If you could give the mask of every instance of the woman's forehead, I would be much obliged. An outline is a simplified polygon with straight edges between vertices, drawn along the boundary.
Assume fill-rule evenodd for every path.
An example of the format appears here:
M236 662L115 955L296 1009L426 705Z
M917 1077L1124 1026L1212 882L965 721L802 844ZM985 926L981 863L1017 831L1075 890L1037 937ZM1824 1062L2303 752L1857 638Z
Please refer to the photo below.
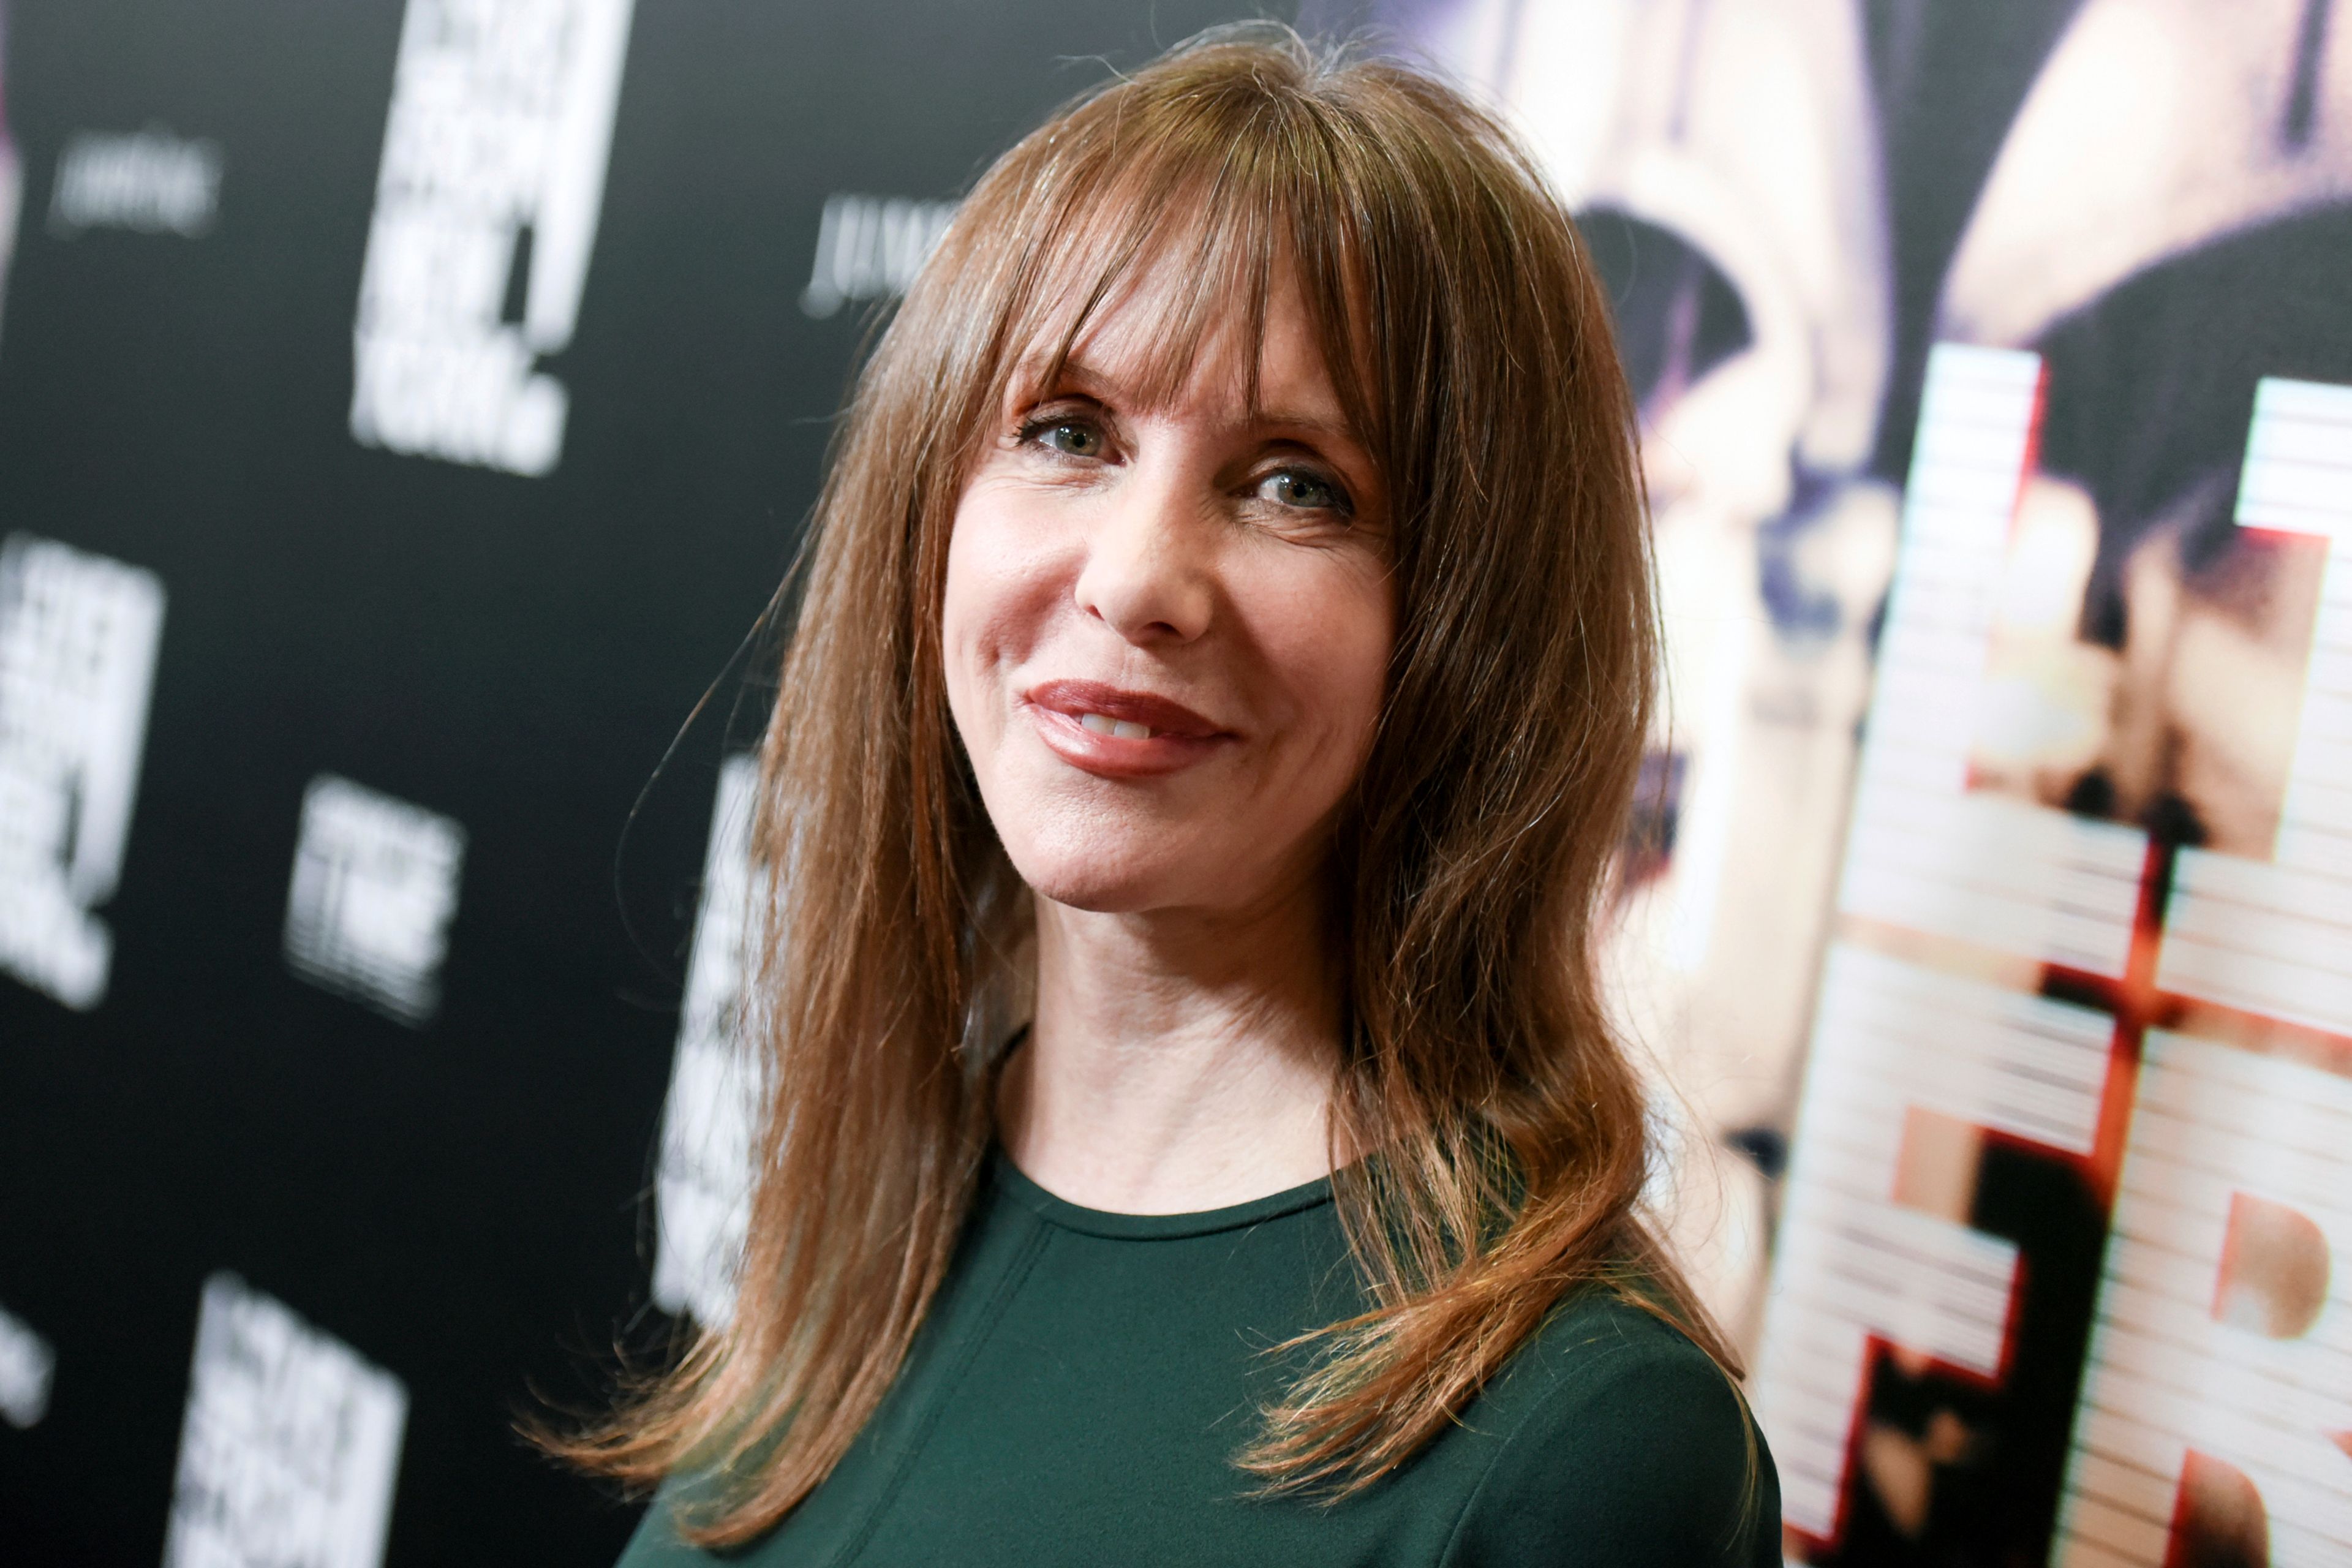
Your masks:
M1327 426L1346 434L1348 423L1321 339L1294 273L1286 269L1268 278L1263 300L1256 304L1234 291L1196 315L1150 274L1118 290L1072 334L1063 331L1042 337L1022 356L1013 379L1016 387L1034 393L1073 391L1127 405L1156 407L1215 403L1245 406L1252 415L1288 423Z
M1356 352L1340 321L1313 309L1305 280L1287 245L1234 243L1244 237L1196 231L1190 235L1155 237L1159 243L1135 247L1123 267L1067 253L1036 296L1052 305L1032 313L1026 342L1008 366L1006 395L1029 400L1074 391L1134 407L1171 408L1181 404L1224 404L1256 420L1318 429L1361 440L1333 369L1333 355Z

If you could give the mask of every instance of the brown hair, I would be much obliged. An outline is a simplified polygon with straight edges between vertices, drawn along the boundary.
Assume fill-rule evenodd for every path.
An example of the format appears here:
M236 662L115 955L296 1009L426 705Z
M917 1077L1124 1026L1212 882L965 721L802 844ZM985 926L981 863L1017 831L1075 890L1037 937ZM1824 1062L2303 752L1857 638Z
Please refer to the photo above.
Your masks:
M1206 333L1237 300L1260 325L1275 268L1294 269L1342 401L1391 493L1399 634L1377 738L1332 849L1334 949L1346 1005L1332 1113L1334 1146L1377 1152L1336 1173L1336 1199L1374 1306L1307 1338L1312 1359L1236 1463L1268 1487L1347 1493L1391 1471L1439 1433L1571 1288L1600 1281L1672 1318L1729 1371L1734 1362L1636 1209L1646 1164L1643 1090L1604 1016L1592 947L1654 700L1656 629L1632 409L1594 272L1569 220L1512 136L1454 89L1402 65L1315 51L1285 28L1218 30L1081 99L1006 153L979 180L861 374L813 524L813 550L764 750L755 852L772 874L747 1020L769 1094L737 1310L602 1427L554 1446L570 1458L634 1481L704 1477L690 1540L738 1543L770 1527L825 1479L890 1386L949 1266L989 1143L1005 997L1016 992L1026 896L991 830L949 716L939 636L948 536L969 464L1025 360L1061 355L1140 267L1181 258L1134 306L1164 313L1165 375L1180 379Z

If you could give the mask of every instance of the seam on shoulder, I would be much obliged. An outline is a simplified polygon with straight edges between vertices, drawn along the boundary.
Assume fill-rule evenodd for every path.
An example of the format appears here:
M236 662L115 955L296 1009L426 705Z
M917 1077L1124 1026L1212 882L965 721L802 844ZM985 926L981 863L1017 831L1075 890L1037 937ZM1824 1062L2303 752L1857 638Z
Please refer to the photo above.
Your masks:
M1563 1375L1536 1398L1509 1433L1499 1439L1480 1471L1477 1481L1466 1493L1437 1560L1437 1568L1450 1568L1457 1560L1465 1530L1478 1504L1492 1485L1497 1467L1541 1414L1589 1380L1581 1375ZM1598 1331L1580 1341L1575 1348L1581 1350L1597 1344L1606 1336L1631 1349L1631 1342L1623 1334L1622 1325L1612 1323L1606 1335ZM1514 1360L1537 1349L1537 1338L1546 1330L1540 1327L1513 1355ZM1508 1363L1486 1386L1494 1387L1511 1368ZM1475 1432L1464 1422L1463 1429Z
M1644 1345L1622 1321L1612 1321L1579 1337L1568 1349L1574 1352L1601 1351L1577 1370L1559 1375L1554 1383L1533 1399L1521 1417L1496 1445L1458 1510L1456 1519L1437 1558L1436 1568L1455 1568L1471 1518L1494 1484L1496 1471L1532 1426L1565 1399L1597 1393L1611 1375L1625 1375L1646 1363L1666 1368L1680 1360L1675 1343ZM1705 1359L1705 1354L1670 1325L1659 1324L1685 1347ZM1538 1337L1533 1335L1514 1354L1513 1359L1537 1351ZM1501 1373L1487 1385L1497 1386ZM1475 1432L1464 1422L1464 1430Z

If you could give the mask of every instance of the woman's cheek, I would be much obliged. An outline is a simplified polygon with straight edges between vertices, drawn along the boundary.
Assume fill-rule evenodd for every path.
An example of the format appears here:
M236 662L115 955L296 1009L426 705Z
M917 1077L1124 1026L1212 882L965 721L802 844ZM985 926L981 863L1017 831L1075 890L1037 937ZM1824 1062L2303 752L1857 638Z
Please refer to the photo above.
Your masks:
M1319 730L1335 763L1360 763L1366 754L1380 708L1394 640L1394 611L1385 579L1374 579L1352 563L1331 563L1332 567L1279 613L1288 624L1289 661L1300 677L1294 682L1303 711Z
M1058 522L1042 500L991 489L976 490L961 511L950 544L949 575L951 599L960 595L968 636L992 665L1017 664L1030 657L1043 640L1059 599L1066 597L1068 570L1063 562Z
M950 708L968 749L978 762L988 756L1003 728L1003 705L994 689L1004 662L1001 583L990 538L995 519L970 495L958 511L950 543L941 629Z

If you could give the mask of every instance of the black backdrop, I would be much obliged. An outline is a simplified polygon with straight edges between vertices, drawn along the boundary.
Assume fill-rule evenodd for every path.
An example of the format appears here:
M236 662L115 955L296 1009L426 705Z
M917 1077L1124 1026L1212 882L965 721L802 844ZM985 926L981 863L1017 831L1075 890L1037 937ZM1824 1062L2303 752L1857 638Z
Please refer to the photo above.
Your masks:
M751 628L788 558L869 312L812 320L798 306L828 194L947 198L1056 101L1236 8L1163 0L1147 7L915 0L844 6L639 0L628 45L597 241L572 344L546 365L571 391L562 463L538 479L362 447L349 434L353 323L403 14L401 0L37 0L8 13L7 112L26 171L23 226L0 339L0 530L58 539L155 572L169 595L139 796L120 893L100 912L116 939L110 989L89 1014L0 982L0 1303L49 1339L58 1360L47 1415L26 1431L0 1425L0 1555L19 1563L153 1563L162 1552L202 1281L230 1269L394 1373L410 1394L387 1562L604 1563L633 1516L524 1451L509 1428L532 1385L583 1399L594 1352L645 1302L649 1231L641 1200L677 1033L680 963L721 742L716 727L690 733L630 833L614 898L621 826L679 724ZM457 819L468 839L437 1018L411 1029L294 977L280 956L289 875L305 784L333 772ZM199 237L46 226L59 157L74 134L155 127L219 146L218 218Z

